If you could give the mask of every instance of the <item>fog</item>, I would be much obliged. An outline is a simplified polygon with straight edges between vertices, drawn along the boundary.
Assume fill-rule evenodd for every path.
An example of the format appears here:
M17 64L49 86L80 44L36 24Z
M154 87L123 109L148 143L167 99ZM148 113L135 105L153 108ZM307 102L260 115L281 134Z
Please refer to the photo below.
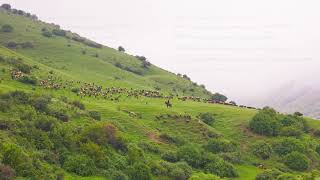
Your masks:
M315 0L304 1L300 0L262 0L258 1L241 0L200 0L196 1L180 0L137 0L133 1L117 0L57 0L53 1L35 0L6 0L1 3L10 3L13 7L34 13L42 20L59 24L63 29L71 30L96 41L111 47L123 46L131 54L144 55L154 64L176 73L187 74L192 80L204 85L211 91L226 94L230 100L234 100L240 103L254 105L274 90L290 82L294 82L302 86L319 84L320 50L320 13L319 8L320 2Z

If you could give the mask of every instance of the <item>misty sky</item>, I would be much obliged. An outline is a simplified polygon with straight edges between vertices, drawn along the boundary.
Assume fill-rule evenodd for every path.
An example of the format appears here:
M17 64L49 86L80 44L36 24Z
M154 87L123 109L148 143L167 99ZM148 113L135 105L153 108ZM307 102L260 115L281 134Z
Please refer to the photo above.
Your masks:
M209 0L157 0L61 0L48 1L40 0L5 0L1 3L10 3L13 7L37 14L41 20L58 24L63 28L77 33L111 47L124 46L129 53L146 56L152 63L176 73L187 74L193 80L201 84L205 84L209 90L226 94L231 99L243 103L251 104L275 89L293 81L303 84L319 84L320 66L320 22L320 2L316 0L303 1L293 0Z

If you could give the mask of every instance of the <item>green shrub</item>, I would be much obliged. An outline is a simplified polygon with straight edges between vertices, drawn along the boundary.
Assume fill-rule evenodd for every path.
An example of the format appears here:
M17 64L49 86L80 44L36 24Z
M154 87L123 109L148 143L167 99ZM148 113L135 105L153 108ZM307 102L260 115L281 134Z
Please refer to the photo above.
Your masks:
M313 136L320 137L320 129L316 129L318 130L315 130L313 134L315 135Z
M31 160L27 154L18 146L13 144L3 144L2 146L3 154L2 163L9 166L14 169L17 175L20 176L31 176L33 172L34 169L33 168Z
M14 66L20 71L24 73L25 73L29 74L31 71L32 67L28 65L21 63L19 63Z
M71 155L73 156L68 156L63 166L64 169L70 172L76 173L77 175L84 176L89 176L94 174L96 170L95 164L93 160L89 157L85 155Z
M205 168L204 168L207 173L210 173L215 174L221 177L237 177L238 175L237 171L236 170L233 165L219 158L218 158L213 162L211 162L206 165Z
M294 151L301 152L301 153L305 152L305 145L299 140L295 138L287 137L289 138L284 138L275 142L273 146L274 151L280 155L285 155L290 153Z
M144 152L143 150L136 145L134 144L129 144L127 148L128 150L127 155L128 153L128 161L130 164L134 164L136 162L143 162L145 161Z
M236 144L230 141L223 139L210 139L205 147L206 150L210 152L216 153L225 152L232 152L236 150Z
M0 111L3 112L7 112L11 109L12 103L11 105L11 101L7 100L1 100L0 98Z
M13 49L18 47L18 43L14 42L15 41L11 41L7 43L6 46L8 48Z
M36 85L37 83L37 78L33 76L23 76L19 78L18 81L19 81L26 84Z
M33 99L32 104L37 111L44 112L48 112L48 106L51 102L51 97L49 96L43 95L45 96L40 96Z
M319 143L316 147L315 151L320 155L320 145Z
M186 180L190 177L192 173L192 169L187 163L183 162L177 162L179 163L175 163L174 166L171 167L171 169L169 169L169 177L173 178L171 179L180 180Z
M3 32L12 32L13 31L13 27L10 25L6 24L2 26L0 31Z
M113 171L112 174L112 180L128 180L128 179L127 175L120 171Z
M53 29L52 32L52 34L59 36L64 36L62 37L66 36L66 31L65 30L57 29Z
M126 147L125 143L121 137L118 133L118 129L113 125L108 123L103 123L105 124L101 124L93 125L89 127L83 132L82 137L85 140L89 140L99 145L107 145L109 144L113 146L114 148L119 149L125 149Z
M152 178L150 167L142 163L136 163L128 167L127 172L128 175L131 180L151 180Z
M101 113L97 111L89 111L88 113L90 117L96 120L101 120Z
M153 143L143 142L141 142L137 145L145 151L145 152L158 153L160 152L159 146Z
M81 102L77 100L76 100L72 102L72 105L82 110L85 110L85 105Z
M187 162L188 164L194 167L200 167L202 163L202 153L203 153L201 149L195 145L191 144L190 144L182 146L178 150L177 155L180 160L183 161Z
M48 38L53 36L51 32L47 31L43 31L42 34L43 36L48 37Z
M269 143L265 142L259 142L255 144L254 144L252 148L252 151L254 155L262 159L268 159L271 155L273 151L272 147Z
M228 101L227 100L228 98L224 95L219 93L216 93L212 95L211 100L222 102Z
M294 126L290 126L288 127L283 127L280 132L280 135L284 136L299 137L303 134L303 131Z
M50 117L44 115L40 115L40 117L39 115L35 121L35 127L41 130L48 132L53 130L56 125L56 120L54 118L50 118Z
M205 123L209 125L212 125L214 121L214 118L212 113L206 112L208 113L201 113L199 116L201 120Z
M275 169L268 169L259 174L255 177L255 180L274 180L282 173L279 170Z
M211 174L206 174L202 172L198 173L191 174L193 175L188 179L191 180L221 180L221 178L215 175Z
M32 48L35 46L30 42L22 42L24 43L20 43L20 46L23 48Z
M269 136L274 136L278 135L279 131L281 126L278 120L276 112L272 109L268 108L264 108L264 109L257 113L252 119L249 123L249 126L252 131L258 134Z
M177 162L178 160L177 153L173 151L167 151L163 154L162 154L161 158L164 160L168 161L169 162Z
M299 152L292 152L288 154L284 157L284 163L291 169L298 171L304 171L308 169L309 168L310 160L304 155Z

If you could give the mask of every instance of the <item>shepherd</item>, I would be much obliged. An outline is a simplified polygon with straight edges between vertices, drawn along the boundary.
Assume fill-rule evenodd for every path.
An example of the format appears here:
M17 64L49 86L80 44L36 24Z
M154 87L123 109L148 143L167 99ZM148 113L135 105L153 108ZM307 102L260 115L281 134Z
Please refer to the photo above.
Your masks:
M167 107L167 108L172 107L172 103L171 105L169 98L166 102L165 100L165 103Z

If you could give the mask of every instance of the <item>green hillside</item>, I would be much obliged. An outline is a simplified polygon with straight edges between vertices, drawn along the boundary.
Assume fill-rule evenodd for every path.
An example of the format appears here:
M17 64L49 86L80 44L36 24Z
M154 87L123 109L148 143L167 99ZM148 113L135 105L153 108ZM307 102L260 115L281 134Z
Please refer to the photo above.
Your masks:
M298 113L291 115L280 114L268 107L260 110L223 102L225 97L218 96L223 101L210 101L213 95L202 86L198 85L185 76L177 75L156 67L140 56L136 57L89 40L69 31L62 30L56 25L42 22L28 13L3 6L0 10L0 165L0 179L74 179L147 180L151 179L170 180L200 180L237 179L249 180L294 179L314 179L319 176L320 148L320 125L318 121L303 117Z

